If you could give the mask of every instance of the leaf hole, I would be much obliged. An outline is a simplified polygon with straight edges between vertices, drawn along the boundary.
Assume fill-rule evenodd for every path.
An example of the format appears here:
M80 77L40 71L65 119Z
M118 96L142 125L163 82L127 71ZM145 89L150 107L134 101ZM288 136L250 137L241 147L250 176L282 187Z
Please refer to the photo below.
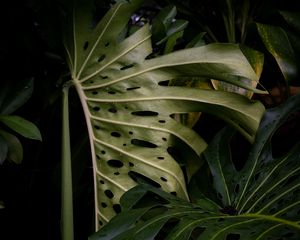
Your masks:
M108 160L107 163L110 167L119 168L123 167L123 165L124 165L122 161L114 159L110 159L112 160Z
M117 111L117 109L115 108L109 108L108 111L112 113L116 113Z
M151 111L136 111L131 113L132 115L141 116L157 116L158 114L157 112Z
M128 91L137 90L135 89L140 89L140 87L132 87L125 89Z
M168 86L169 84L169 80L166 80L158 82L158 85L161 86Z
M160 177L161 180L165 182L167 182L167 179L163 177Z
M99 161L101 159L99 155L96 155L96 157Z
M116 176L121 174L118 172L114 172L114 176L115 174Z
M106 206L108 205L104 202L101 202L101 206L104 208L108 207Z
M237 234L231 233L226 236L226 240L239 240L240 238L240 234Z
M120 68L120 70L125 70L133 67L135 65L133 64L128 64L130 65L126 65Z
M109 77L107 76L101 76L102 79L107 79Z
M159 120L158 122L161 123L165 123L167 121L163 120Z
M104 184L106 183L102 180L98 181L102 184Z
M219 211L225 214L231 215L232 216L237 215L238 212L235 207L231 206L225 206L224 208Z
M114 203L113 208L116 213L117 214L121 212L121 208L120 204L115 204Z
M111 44L108 42L103 46L107 47Z
M150 185L156 188L161 188L161 185L155 181L145 176L144 175L134 171L129 171L128 174L130 178L134 181L138 183L145 183Z
M162 140L164 141L168 141L166 140L168 139L163 137Z
M98 57L97 61L100 62L102 62L106 57L105 53L104 55L103 53L102 55Z
M117 93L114 91L108 91L107 93L113 95Z
M126 144L125 142L123 145L124 147L128 145Z
M87 41L84 43L83 50L87 50L88 46L89 46L89 42Z
M121 134L117 132L111 132L111 136L119 138L120 136L121 138Z
M115 195L111 192L113 191L111 191L107 189L107 190L104 191L105 195L110 199L112 199L114 196Z
M101 128L97 125L94 125L94 128L98 130Z
M103 149L101 152L103 155L106 154L106 153Z
M93 107L92 109L97 112L100 110L100 107L96 106L97 107Z
M177 196L177 193L174 191L173 191L169 193L172 194L170 195Z
M92 93L93 95L97 95L98 93L98 91L93 91Z
M103 226L103 222L101 221L99 221L99 225L102 226Z
M131 131L128 132L130 133L128 134L133 135L133 132Z
M129 162L129 166L132 167L134 167L134 164L131 162Z
M131 140L131 144L132 144L136 146L150 148L156 148L157 146L157 145L148 141L137 139L133 139Z
M164 157L159 156L158 158L157 156L157 159L162 160L164 160Z

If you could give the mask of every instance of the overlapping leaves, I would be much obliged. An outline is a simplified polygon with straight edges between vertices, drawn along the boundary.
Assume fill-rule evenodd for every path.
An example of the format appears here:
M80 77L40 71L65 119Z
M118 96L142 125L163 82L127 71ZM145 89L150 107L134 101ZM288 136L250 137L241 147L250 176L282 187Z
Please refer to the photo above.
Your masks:
M146 185L137 186L125 194L121 201L124 212L112 219L110 223L92 237L93 240L116 239L170 239L174 240L197 239L247 239L251 240L258 239L284 239L295 240L300 238L300 142L295 143L294 147L284 156L273 158L271 140L274 133L285 121L292 112L300 110L300 95L290 98L283 106L281 106L267 111L258 130L256 139L245 166L240 171L236 170L231 160L228 145L232 131L225 129L218 134L205 152L205 156L211 172L213 180L211 195L205 194L194 204L185 201ZM205 182L198 182L199 185L207 184L207 178Z
M260 92L250 85L240 82L240 78L246 78L257 81L257 77L247 60L236 45L226 44L215 44L183 50L151 59L147 57L152 53L150 25L146 24L130 36L126 36L127 23L132 13L142 5L142 0L117 3L94 28L88 1L77 1L75 7L69 14L70 18L66 23L65 45L73 82L79 95L87 121L94 167L96 201L97 224L103 224L120 211L119 199L124 193L141 181L146 181L184 199L188 199L186 188L186 180L178 162L174 161L173 156L185 167L188 178L198 169L199 155L206 147L206 143L192 130L181 125L172 118L172 114L203 111L214 114L227 121L241 132L248 140L252 142L264 110L261 104L234 93L196 89L185 87L168 86L168 81L178 78L208 79L212 78L228 82L253 91Z

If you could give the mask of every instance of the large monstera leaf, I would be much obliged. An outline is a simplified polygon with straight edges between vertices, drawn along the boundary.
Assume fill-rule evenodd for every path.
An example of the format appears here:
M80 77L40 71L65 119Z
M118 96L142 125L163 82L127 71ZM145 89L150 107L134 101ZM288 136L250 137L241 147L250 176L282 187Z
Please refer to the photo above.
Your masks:
M300 111L300 95L292 98L284 105L267 111L258 130L256 139L245 166L239 171L236 170L231 160L228 143L232 134L231 129L222 130L214 139L205 152L205 157L208 163L212 176L212 183L209 191L200 193L196 202L192 203L183 200L148 185L140 185L130 190L122 197L121 202L123 212L114 218L101 230L92 236L92 240L119 239L164 239L181 240L194 239L213 240L218 239L235 240L239 239L246 240L281 240L286 239L293 240L300 239L300 142L296 143L290 151L282 156L274 158L272 152L272 137L276 131L285 121L292 111ZM210 181L207 177L204 181L197 181L198 186L208 185Z
M199 155L206 147L205 141L193 131L172 119L171 114L202 111L214 114L227 121L241 132L248 140L252 141L264 110L259 102L251 101L242 96L231 93L172 86L168 86L167 81L178 78L192 78L196 79L211 78L231 83L258 92L250 86L239 82L240 77L257 80L257 77L245 57L236 45L216 44L184 50L151 59L147 58L152 53L150 26L147 24L126 38L127 23L132 13L139 8L143 1L135 0L116 4L111 9L95 27L88 1L77 1L70 14L71 18L66 23L68 27L65 36L65 45L73 83L80 97L87 123L94 167L96 215L97 228L111 219L120 209L119 201L123 193L135 186L140 181L149 182L184 199L188 199L185 178L181 168L186 169L187 180L196 171L199 164ZM180 163L176 162L174 156Z

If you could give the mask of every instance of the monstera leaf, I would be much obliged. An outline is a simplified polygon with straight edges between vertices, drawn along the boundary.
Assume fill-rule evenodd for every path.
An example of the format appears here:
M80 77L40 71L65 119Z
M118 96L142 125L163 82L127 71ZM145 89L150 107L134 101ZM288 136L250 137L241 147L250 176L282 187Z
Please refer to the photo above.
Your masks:
M140 181L146 181L184 199L188 199L185 177L181 168L186 169L187 179L196 171L199 164L199 155L206 147L205 141L190 129L178 123L172 118L172 114L203 111L214 114L225 120L239 130L249 141L253 141L258 126L264 111L262 104L248 99L238 94L173 86L168 86L168 81L177 78L211 78L229 82L253 91L261 92L238 80L242 77L257 81L257 77L247 60L236 45L224 44L214 44L175 52L151 59L147 58L152 52L150 26L147 24L129 36L124 37L131 14L138 9L143 1L134 0L129 2L124 1L116 4L111 9L95 27L88 1L77 1L70 14L71 18L66 21L65 44L72 80L80 98L86 119L89 135L94 168L96 214L97 228L110 220L120 209L119 198Z
M170 239L174 240L197 239L247 239L251 240L258 239L284 239L295 240L300 238L300 154L299 141L286 155L276 158L272 157L272 147L271 142L272 136L275 132L287 118L291 112L300 109L300 95L292 98L284 105L275 109L271 109L267 111L258 130L256 139L245 166L239 171L236 170L231 160L228 144L232 131L227 129L220 132L206 150L205 154L212 176L213 181L210 193L212 197L205 193L193 204L146 185L140 185L127 192L120 200L124 211L116 217L100 231L92 236L92 240L117 239ZM209 177L202 182L198 182L198 185L207 185Z

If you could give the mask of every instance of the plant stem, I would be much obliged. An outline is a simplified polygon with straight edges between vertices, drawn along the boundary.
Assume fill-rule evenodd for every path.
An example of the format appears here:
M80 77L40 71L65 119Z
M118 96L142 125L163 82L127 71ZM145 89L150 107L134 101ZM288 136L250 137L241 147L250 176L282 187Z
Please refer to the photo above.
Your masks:
M62 240L74 240L73 214L73 208L72 185L72 180L71 157L70 142L69 119L68 96L70 86L70 82L68 82L63 86L62 113L62 170L61 175L62 173L61 202L61 208Z

